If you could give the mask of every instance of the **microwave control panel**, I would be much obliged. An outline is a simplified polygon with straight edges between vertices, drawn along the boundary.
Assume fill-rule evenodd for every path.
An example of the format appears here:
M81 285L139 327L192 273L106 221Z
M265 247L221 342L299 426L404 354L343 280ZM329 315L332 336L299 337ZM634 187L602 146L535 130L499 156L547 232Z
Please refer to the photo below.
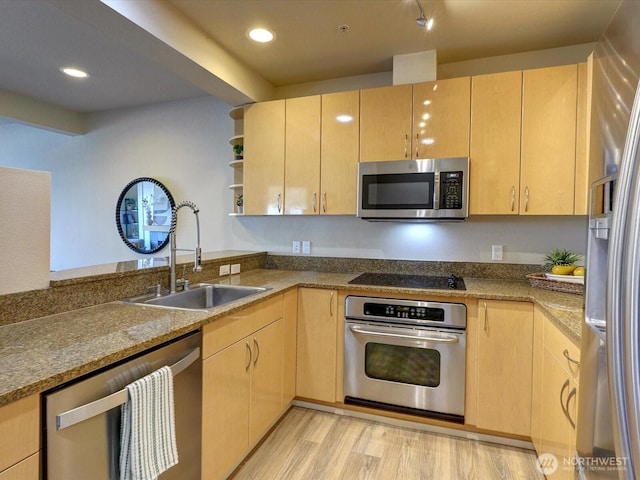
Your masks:
M463 171L450 171L448 172L440 172L440 209L462 209L463 205Z

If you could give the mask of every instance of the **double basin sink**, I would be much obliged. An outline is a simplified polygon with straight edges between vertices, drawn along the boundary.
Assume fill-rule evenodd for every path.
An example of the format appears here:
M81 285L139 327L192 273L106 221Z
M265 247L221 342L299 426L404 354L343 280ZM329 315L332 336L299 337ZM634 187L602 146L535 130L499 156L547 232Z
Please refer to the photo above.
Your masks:
M130 298L122 301L128 303L132 303L150 306L158 306L177 309L198 310L203 310L223 305L239 299L258 294L269 290L269 288L261 287L205 283L201 283L191 286L183 291L172 293L165 293L160 295L152 294L144 295Z

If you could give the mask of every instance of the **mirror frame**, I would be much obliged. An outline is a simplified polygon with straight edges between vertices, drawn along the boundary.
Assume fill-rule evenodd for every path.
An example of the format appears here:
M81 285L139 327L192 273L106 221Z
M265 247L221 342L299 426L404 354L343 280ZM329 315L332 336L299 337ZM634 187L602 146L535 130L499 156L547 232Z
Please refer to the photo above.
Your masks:
M132 243L127 236L123 228L121 220L122 214L126 213L125 200L131 188L143 182L149 182L161 190L166 195L170 205L169 212L169 220L173 209L175 206L175 202L169 190L160 182L154 178L146 177L140 177L133 180L126 185L120 194L117 201L115 215L116 225L120 236L123 241L129 248L137 253L144 254L153 254L163 249L169 242L169 233L166 237L157 247L146 249ZM138 228L141 228L143 222L137 221ZM138 216L141 213L138 209Z

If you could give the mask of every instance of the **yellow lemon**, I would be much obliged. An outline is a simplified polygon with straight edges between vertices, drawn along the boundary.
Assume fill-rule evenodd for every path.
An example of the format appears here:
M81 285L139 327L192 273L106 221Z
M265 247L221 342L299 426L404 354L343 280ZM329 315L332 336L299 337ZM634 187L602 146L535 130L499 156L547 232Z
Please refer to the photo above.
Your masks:
M551 268L551 273L557 275L570 275L576 268L575 266L565 265L556 265Z
M585 268L583 267L578 267L573 271L573 275L576 276L584 276L585 274Z

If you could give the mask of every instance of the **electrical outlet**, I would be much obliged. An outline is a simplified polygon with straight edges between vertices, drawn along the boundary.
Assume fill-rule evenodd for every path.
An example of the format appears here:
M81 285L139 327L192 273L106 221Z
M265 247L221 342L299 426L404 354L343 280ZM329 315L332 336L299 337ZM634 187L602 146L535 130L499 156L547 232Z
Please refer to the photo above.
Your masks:
M309 241L303 241L302 244L302 254L309 255L311 252L311 242Z
M503 245L492 245L491 256L492 260L495 261L499 261L503 260Z
M299 241L293 241L292 244L292 253L295 254L300 254L301 252L301 242Z
M232 264L231 267L231 274L239 274L241 270L241 265L239 264Z
M228 265L221 265L219 268L219 276L229 275L230 273L230 265L226 264Z

